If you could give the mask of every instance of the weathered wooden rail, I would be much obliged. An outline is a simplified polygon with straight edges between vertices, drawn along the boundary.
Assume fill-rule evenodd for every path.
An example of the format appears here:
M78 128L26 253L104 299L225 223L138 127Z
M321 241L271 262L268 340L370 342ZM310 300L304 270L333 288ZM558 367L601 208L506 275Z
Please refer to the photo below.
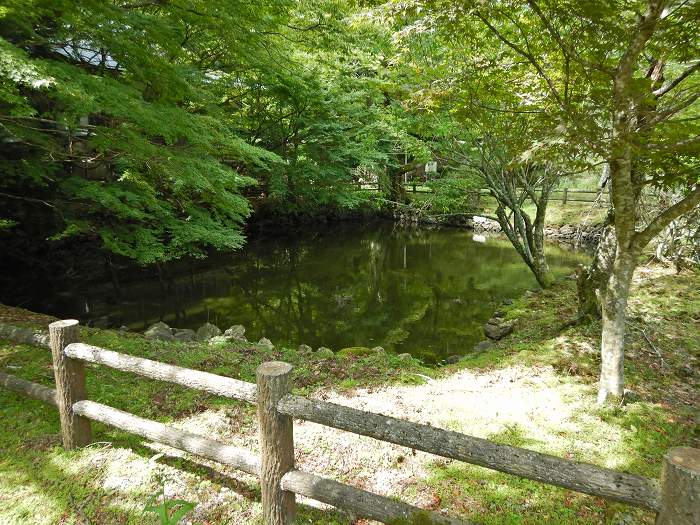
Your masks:
M62 440L65 448L72 449L89 444L91 440L90 421L96 421L229 466L260 478L264 522L269 525L287 525L295 520L295 493L350 511L359 517L390 523L456 525L468 522L429 511L345 484L296 469L294 463L293 418L305 420L418 450L647 509L657 513L657 525L695 525L700 523L700 450L686 447L671 448L664 458L661 481L556 457L521 448L502 445L483 439L318 400L312 400L291 394L291 365L280 362L263 363L256 372L256 384L127 355L78 343L78 321L66 320L50 324L49 329L56 385L54 389L0 372L0 386L56 406L60 414ZM260 457L245 450L88 400L85 394L85 362L98 364L134 374L257 404L259 427Z
M609 192L593 189L570 188L566 187L561 189L555 189L550 196L549 200L562 202L563 206L570 202L587 203L596 203L600 198L604 204L609 202ZM421 182L411 182L403 184L405 190L412 193L433 193L432 189ZM364 191L379 191L380 187L379 183L362 183L357 185L357 189ZM488 187L471 190L475 193L486 196L490 193Z

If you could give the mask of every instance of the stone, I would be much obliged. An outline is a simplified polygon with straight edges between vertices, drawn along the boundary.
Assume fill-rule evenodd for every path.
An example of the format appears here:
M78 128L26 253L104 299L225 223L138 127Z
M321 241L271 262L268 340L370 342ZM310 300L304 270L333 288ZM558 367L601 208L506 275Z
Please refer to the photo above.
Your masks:
M501 319L499 318L504 318L506 314L505 312L499 310L499 311L494 312L492 318Z
M460 360L460 356L456 355L451 355L446 358L445 361L448 364L455 364L459 362Z
M298 348L298 351L303 354L305 354L313 352L313 349L308 345L304 344L300 344Z
M178 341L183 342L190 342L196 340L196 332L191 329L174 329L173 338Z
M371 348L372 352L377 353L384 353L385 351L385 349L381 346L378 346Z
M502 302L503 305L512 305L514 301L512 300L514 299L506 298L508 299L504 299Z
M231 342L236 340L232 338L224 335L219 335L213 337L208 340L209 345L215 345L231 343Z
M216 326L208 322L197 329L196 333L196 339L200 341L205 341L210 339L213 337L221 335L221 330Z
M374 352L370 348L366 347L356 346L358 347L347 347L342 349L338 351L338 355L345 356L364 356L372 354Z
M512 333L514 327L512 321L511 323L493 324L490 322L484 325L483 329L485 335L491 339L495 340L499 340L503 338Z
M44 333L39 332L32 334L32 340L31 344L33 344L43 346L49 346L49 335Z
M246 340L245 335L245 327L239 324L238 325L234 325L225 330L224 335L233 339L244 341Z
M131 330L125 325L123 325L118 328L118 331L123 332L128 332Z
M5 338L21 344L48 346L49 339L47 334L27 328L12 326L14 325L0 325L0 338Z
M333 351L329 348L325 347L319 347L314 354L314 358L315 357L319 359L326 359L333 358L335 355Z
M575 228L569 225L563 225L559 230L559 235L569 237L567 236L571 236L576 233L575 232Z
M173 340L173 336L171 328L165 323L161 321L153 324L144 332L145 337L149 339L171 341Z
M402 361L406 361L412 359L412 358L411 354L407 353L402 353L397 355L398 359Z
M273 343L267 338L266 337L262 337L258 342L257 344L261 346L265 347L269 349L273 349L274 347Z
M487 340L485 340L478 343L474 346L474 351L479 352L484 352L494 347L494 345L491 341Z

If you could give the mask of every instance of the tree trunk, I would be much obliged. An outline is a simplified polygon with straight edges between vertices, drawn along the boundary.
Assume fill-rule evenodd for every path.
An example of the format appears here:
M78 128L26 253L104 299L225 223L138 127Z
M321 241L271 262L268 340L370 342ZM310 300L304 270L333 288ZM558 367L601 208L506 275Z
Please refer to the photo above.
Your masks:
M597 401L601 404L605 402L610 395L621 399L624 393L624 343L626 312L631 282L637 259L637 254L627 252L617 254L603 297L602 304L601 375Z
M389 179L390 186L389 199L395 202L403 203L406 202L406 194L403 182L403 177L404 175L401 169L393 169L389 171Z
M539 199L535 200L536 208L536 215L534 223L532 227L532 235L527 239L531 244L531 249L533 261L533 271L538 282L542 288L548 288L553 282L553 278L550 272L545 253L545 240L544 229L547 206L550 193L549 189L542 188Z
M545 289L551 286L553 282L553 278L550 272L546 259L542 259L536 258L530 267L539 285L544 289Z
M614 218L611 211L606 219L604 227L596 248L591 264L587 267L580 266L577 270L578 315L581 320L586 317L601 318L601 301L605 294L605 291L614 262L617 249L617 244L614 226Z

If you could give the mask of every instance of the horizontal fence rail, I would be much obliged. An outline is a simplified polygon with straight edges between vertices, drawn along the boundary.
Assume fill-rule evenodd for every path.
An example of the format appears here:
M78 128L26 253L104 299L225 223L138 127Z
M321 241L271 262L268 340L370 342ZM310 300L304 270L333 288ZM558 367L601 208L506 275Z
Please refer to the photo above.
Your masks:
M144 377L172 383L213 394L255 403L257 392L256 385L235 379L204 372L128 355L80 343L72 343L66 347L64 351L66 356L82 361L99 364L125 372L130 372Z
M659 491L657 482L641 476L619 472L583 463L579 463L521 448L497 444L488 440L425 425L318 400L312 400L289 394L283 398L278 405L279 411L296 418L317 423L448 458L458 460L514 475L625 503L655 511L659 511Z
M0 386L16 393L25 395L25 396L45 402L54 406L58 406L58 401L56 397L56 390L54 389L0 372Z
M260 478L264 520L267 525L287 525L293 523L295 508L294 493L352 512L355 516L390 523L413 523L447 525L472 524L379 495L333 480L298 470L294 467L293 417L460 461L658 512L657 525L694 525L700 521L700 450L685 447L670 449L664 459L661 483L645 477L572 461L518 447L497 444L488 440L438 428L291 394L291 365L280 362L263 363L257 370L257 384L123 354L77 342L78 321L60 321L49 326L56 384L54 389L0 372L0 387L56 406L61 416L61 432L66 449L88 444L91 439L90 421L96 421L171 447L227 465ZM123 371L257 404L260 433L261 456L208 438L85 399L83 362L99 364Z
M87 418L151 440L155 442L167 445L229 466L252 475L259 475L260 459L243 449L224 444L206 437L179 429L98 403L86 400L76 402L73 406L74 413Z
M443 516L434 512L418 509L411 505L375 494L340 482L293 469L281 478L281 486L283 490L292 492L341 508L348 510L361 517L388 523L446 525L475 525L474 523Z
M596 203L600 198L604 202L609 202L609 194L606 190L594 189L566 188L552 190L549 201L559 201L565 204L569 202L590 203ZM405 191L413 193L434 193L433 187L426 186L426 182L421 182L413 183L409 182L401 185ZM356 189L362 191L380 191L381 187L378 183L363 183L357 184ZM466 193L485 195L489 195L491 191L487 188L476 188L471 190L466 190ZM578 198L589 194L592 198ZM574 194L574 197L570 197L569 194Z

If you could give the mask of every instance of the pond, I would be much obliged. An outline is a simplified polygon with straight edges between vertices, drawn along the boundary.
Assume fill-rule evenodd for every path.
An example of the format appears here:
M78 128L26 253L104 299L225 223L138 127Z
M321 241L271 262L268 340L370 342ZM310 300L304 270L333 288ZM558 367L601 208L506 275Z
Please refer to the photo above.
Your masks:
M54 281L52 291L40 285L35 296L25 297L22 306L61 317L76 317L83 321L142 330L159 319L174 327L195 329L208 320L223 329L235 324L244 324L249 341L265 336L275 343L294 347L302 343L315 347L324 346L337 350L349 346L382 346L387 350L409 353L435 363L449 356L467 354L483 338L482 327L503 301L538 287L535 280L507 240L497 236L488 238L460 229L403 229L390 224L357 225L341 223L278 237L251 240L240 252L220 254L203 261L180 262L166 267L158 279L151 270L130 270L130 279L116 286L107 274L97 281L78 285L75 280ZM576 264L585 260L586 255L551 245L548 249L549 262L557 277L571 274Z

